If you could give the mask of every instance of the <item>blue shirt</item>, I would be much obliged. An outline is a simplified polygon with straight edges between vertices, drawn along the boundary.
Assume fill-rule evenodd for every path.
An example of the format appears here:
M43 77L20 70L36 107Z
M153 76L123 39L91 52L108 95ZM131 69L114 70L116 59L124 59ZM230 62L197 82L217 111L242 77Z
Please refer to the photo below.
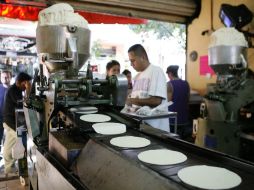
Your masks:
M0 120L2 123L3 119L3 113L5 98L5 96L8 88L5 88L1 83L0 85Z
M177 124L179 125L188 123L189 111L189 102L190 88L188 82L180 79L175 79L177 80L172 80L168 82L168 86L170 82L171 84L173 89L172 100L173 104L170 106L169 106L168 110L173 112L177 112ZM171 123L174 123L173 119L172 121L170 120Z

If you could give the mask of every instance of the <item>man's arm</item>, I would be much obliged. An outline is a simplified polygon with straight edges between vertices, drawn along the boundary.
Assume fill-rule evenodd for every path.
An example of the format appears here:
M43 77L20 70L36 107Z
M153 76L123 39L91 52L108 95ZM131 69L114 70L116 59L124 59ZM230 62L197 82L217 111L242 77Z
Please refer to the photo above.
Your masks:
M162 98L160 97L152 96L150 97L145 99L133 98L128 98L126 103L128 104L126 105L132 105L132 104L140 106L146 106L155 107L161 104Z
M25 99L29 98L29 97L31 90L31 82L30 81L26 81L25 86L26 90L25 91L25 98L24 96Z
M171 83L169 82L167 85L167 95L168 101L172 101L173 93L173 88Z

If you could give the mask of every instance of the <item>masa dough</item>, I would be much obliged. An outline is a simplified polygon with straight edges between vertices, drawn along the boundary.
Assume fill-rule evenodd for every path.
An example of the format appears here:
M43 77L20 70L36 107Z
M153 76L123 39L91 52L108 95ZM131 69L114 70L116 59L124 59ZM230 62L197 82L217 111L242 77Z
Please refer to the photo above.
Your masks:
M222 45L227 46L237 46L248 47L248 43L245 38L244 34L232 27L223 27L213 32L210 38L210 42L209 47L222 46Z
M39 12L38 19L39 20L38 24L39 26L52 25L63 25L65 26L70 25L84 28L88 28L88 23L85 18L84 18L77 13L74 13L74 10L69 4L65 3L57 3Z

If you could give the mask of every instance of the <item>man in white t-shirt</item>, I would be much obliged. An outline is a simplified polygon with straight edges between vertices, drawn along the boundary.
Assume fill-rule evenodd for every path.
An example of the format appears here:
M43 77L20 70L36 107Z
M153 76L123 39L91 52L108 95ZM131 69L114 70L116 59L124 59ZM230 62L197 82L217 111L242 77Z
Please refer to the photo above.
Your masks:
M135 44L129 48L128 53L129 59L133 68L139 73L135 77L133 81L133 87L130 98L127 99L126 104L129 105L146 106L155 107L163 103L167 102L167 91L166 78L161 68L150 64L146 51L143 46L139 44ZM169 123L168 118L164 118L160 119L156 119L148 120L145 122L153 127L169 132ZM167 108L164 110L167 111Z

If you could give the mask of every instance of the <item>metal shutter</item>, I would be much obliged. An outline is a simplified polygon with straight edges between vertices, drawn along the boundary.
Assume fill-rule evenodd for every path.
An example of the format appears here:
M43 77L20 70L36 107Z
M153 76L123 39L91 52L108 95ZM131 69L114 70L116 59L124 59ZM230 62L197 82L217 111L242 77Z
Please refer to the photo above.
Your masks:
M201 0L32 0L8 0L8 3L37 6L43 6L43 7L51 5L55 3L63 3L63 2L71 4L76 10L84 11L110 14L130 17L147 19L163 21L171 22L184 23L188 23L192 21L192 19L198 16L200 11L201 4Z

